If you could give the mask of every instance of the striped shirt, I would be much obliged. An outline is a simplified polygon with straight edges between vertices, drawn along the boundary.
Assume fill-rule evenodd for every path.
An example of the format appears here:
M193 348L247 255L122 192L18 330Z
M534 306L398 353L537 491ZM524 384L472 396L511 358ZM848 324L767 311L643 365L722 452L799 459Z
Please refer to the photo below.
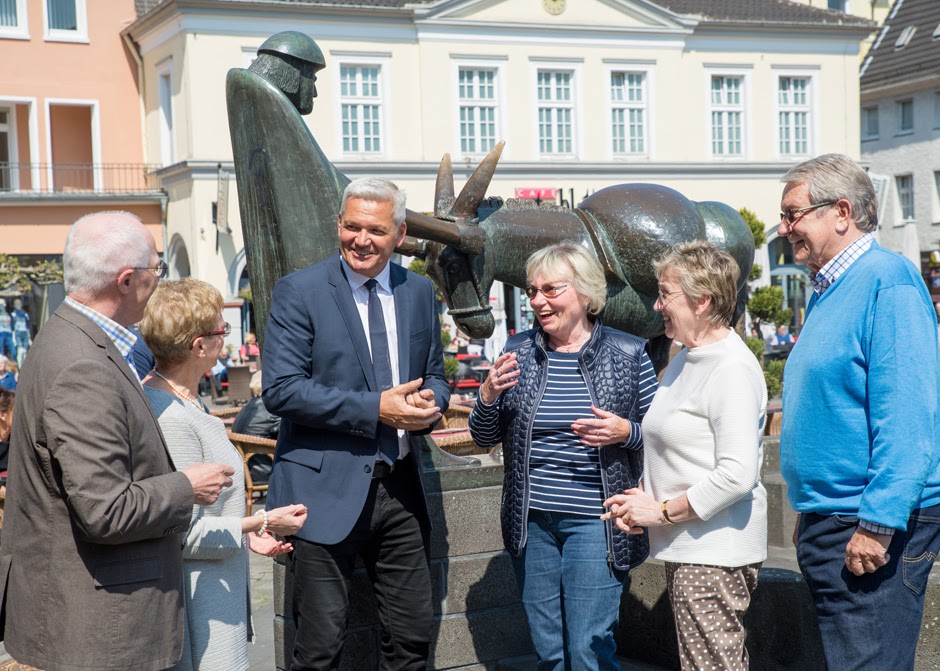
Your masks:
M530 482L530 508L541 510L596 517L605 512L602 505L604 498L598 449L582 443L570 426L578 418L594 418L591 408L591 398L578 363L579 353L564 353L548 350L548 382L534 418L529 466ZM655 373L649 357L644 353L641 365L639 389L639 418L641 422L655 394L657 383ZM636 449L642 445L642 432L639 422L629 421L631 425L631 435L623 445L623 449Z

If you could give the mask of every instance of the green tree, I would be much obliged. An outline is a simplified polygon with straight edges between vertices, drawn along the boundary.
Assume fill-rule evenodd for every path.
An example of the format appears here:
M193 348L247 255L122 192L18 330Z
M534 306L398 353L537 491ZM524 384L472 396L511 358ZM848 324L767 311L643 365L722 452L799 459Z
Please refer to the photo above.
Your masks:
M454 381L459 369L459 363L455 357L445 355L444 360L444 370L445 378L450 381Z
M792 310L783 307L784 297L782 288L778 286L766 286L756 288L751 294L747 304L748 311L752 320L752 327L760 332L761 325L765 323L772 323L776 325L789 322L792 316Z
M63 275L61 266L53 261L43 261L28 267L21 266L17 257L0 253L0 291L15 289L22 293L30 291L33 283L41 286L63 282Z
M788 308L784 308L784 296L782 288L777 286L763 286L751 290L747 305L748 312L752 318L751 327L761 334L761 324L772 323L776 325L789 322L793 312ZM762 338L747 338L746 342L749 348L764 368L764 375L769 397L779 396L782 392L784 360L763 361L766 346ZM740 208L739 213L748 225L754 239L755 250L767 244L766 226L755 214L746 208ZM754 263L748 278L748 282L753 282L759 279L763 273L762 266Z
M768 398L782 395L784 371L786 361L783 359L775 359L767 362L764 371L765 381L767 386Z
M748 225L754 239L754 244L755 250L761 248L767 241L765 230L765 224L753 212L746 208L740 208L739 213ZM755 263L752 267L748 277L748 282L755 281L761 277L763 270L760 265Z

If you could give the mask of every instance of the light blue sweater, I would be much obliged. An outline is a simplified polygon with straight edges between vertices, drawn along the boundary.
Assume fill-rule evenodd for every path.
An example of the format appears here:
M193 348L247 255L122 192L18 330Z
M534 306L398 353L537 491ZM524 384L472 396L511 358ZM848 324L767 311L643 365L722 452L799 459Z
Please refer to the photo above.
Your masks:
M823 294L813 296L808 307L806 322L785 366L781 444L781 471L787 483L790 503L799 512L852 515L866 521L903 530L913 509L940 504L940 448L937 433L938 397L940 393L936 315L924 283L916 268L908 260L873 243Z

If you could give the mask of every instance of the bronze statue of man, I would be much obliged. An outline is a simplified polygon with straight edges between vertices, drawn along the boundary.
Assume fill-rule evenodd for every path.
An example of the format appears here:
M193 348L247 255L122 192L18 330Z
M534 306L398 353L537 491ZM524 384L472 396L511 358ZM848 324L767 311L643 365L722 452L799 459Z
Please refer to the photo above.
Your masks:
M350 180L336 169L322 151L302 118L312 111L316 90L316 73L326 66L322 51L311 37L297 31L285 31L272 36L260 46L257 57L248 69L235 68L229 71L226 82L227 101L244 241L251 280L257 336L262 343L273 287L279 278L295 270L320 262L335 252L338 242L335 224L342 192Z

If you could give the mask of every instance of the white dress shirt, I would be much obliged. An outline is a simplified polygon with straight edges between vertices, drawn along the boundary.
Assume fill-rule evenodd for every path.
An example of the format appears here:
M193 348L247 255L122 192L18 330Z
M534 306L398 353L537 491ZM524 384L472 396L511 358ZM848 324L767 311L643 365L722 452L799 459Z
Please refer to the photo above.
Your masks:
M401 384L399 365L397 323L395 309L395 303L390 283L390 265L386 264L385 268L374 278L377 282L376 289L382 308L387 337L393 387ZM368 311L369 291L365 284L370 278L353 271L341 256L341 265L351 289L369 348L371 354L371 340ZM404 430L398 429L398 437L400 453L399 458L403 458L409 451L409 447Z

